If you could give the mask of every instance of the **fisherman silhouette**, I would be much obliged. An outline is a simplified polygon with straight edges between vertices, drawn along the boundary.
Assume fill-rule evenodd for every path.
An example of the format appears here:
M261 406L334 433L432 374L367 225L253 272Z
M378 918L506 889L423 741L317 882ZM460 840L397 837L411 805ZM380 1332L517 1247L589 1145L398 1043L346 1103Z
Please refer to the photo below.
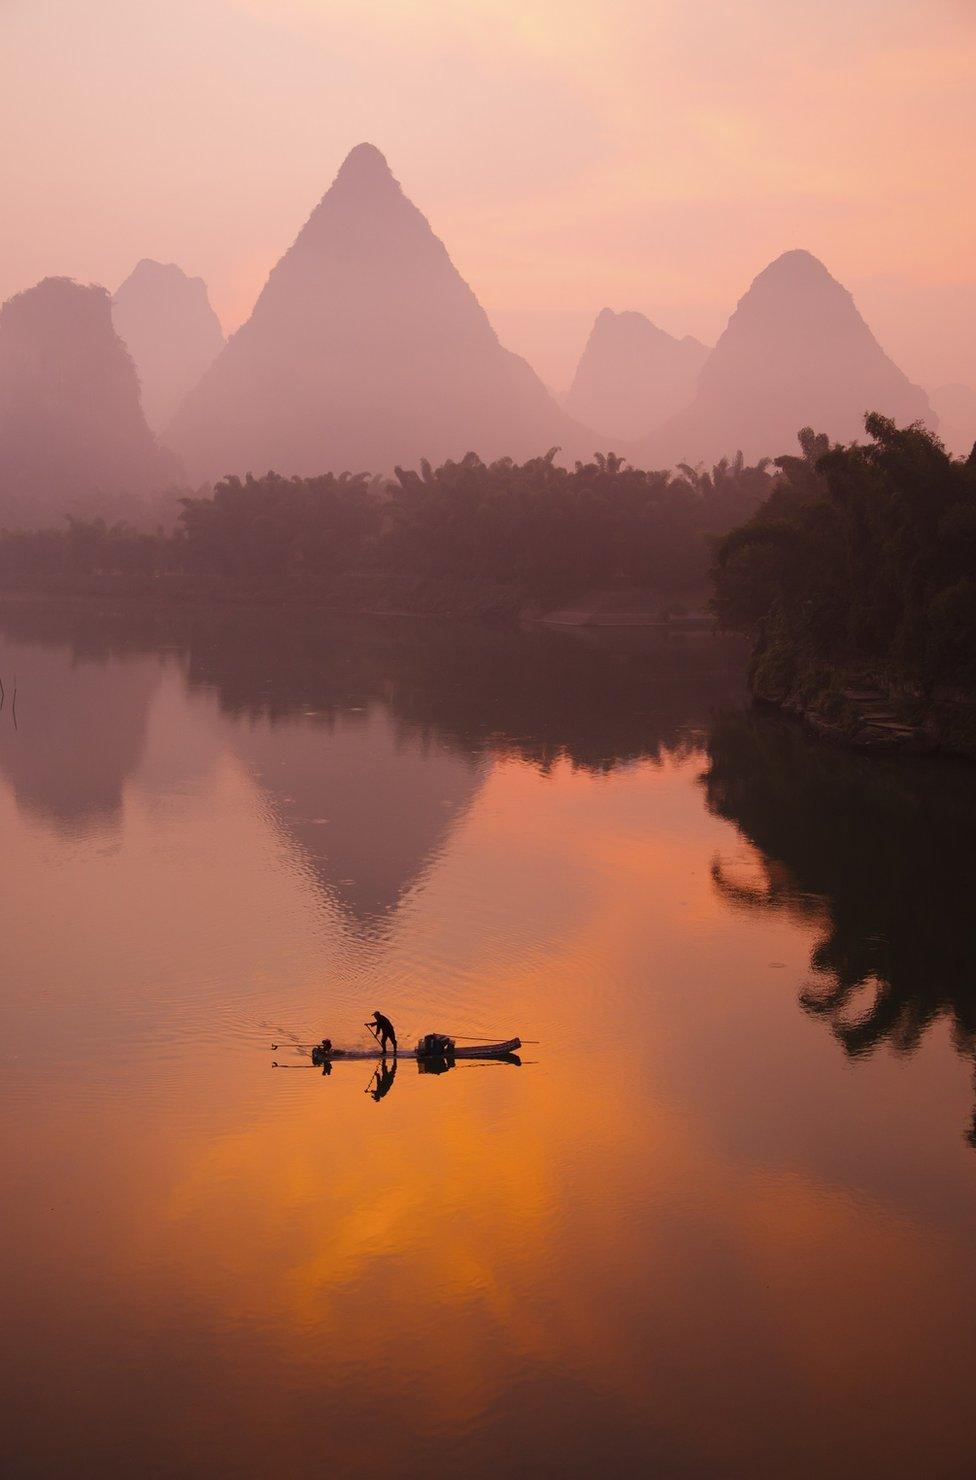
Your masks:
M388 1042L392 1044L392 1050L395 1058L397 1051L397 1041L395 1031L391 1022L384 1014L377 1010L373 1015L373 1023L366 1026L371 1026L383 1053L386 1053Z
M384 1057L380 1065L376 1070L374 1076L376 1086L367 1091L377 1103L391 1090L396 1075L398 1064L395 1056L391 1062Z

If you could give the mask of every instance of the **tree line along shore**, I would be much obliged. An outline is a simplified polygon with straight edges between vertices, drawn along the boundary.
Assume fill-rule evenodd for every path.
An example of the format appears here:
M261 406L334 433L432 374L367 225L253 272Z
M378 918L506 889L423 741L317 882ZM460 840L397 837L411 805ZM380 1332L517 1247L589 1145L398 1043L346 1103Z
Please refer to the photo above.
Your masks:
M957 753L976 758L976 448L967 460L950 457L939 439L921 425L898 428L891 420L873 413L865 419L868 442L840 446L806 428L800 435L802 456L779 458L776 486L753 515L718 541L713 559L714 609L721 626L756 634L749 682L754 697L802 717L820 734L871 749Z
M520 464L508 458L487 464L475 455L378 480L366 474L225 478L209 492L180 499L176 521L150 532L99 519L69 518L57 527L0 531L0 592L309 603L326 609L513 619L571 607L583 623L602 605L616 622L665 620L707 609L718 627L755 636L749 679L754 697L798 715L824 735L877 749L943 750L976 755L976 456L954 459L931 432L872 414L866 418L867 441L840 445L808 428L799 433L800 453L747 466L740 455L706 469L680 465L674 472L636 468L610 453L567 470L554 461L554 451Z
M521 464L506 458L487 465L473 453L435 468L423 460L418 471L398 468L392 480L348 473L286 478L277 474L225 478L208 493L173 500L179 516L152 533L102 519L68 518L52 528L0 532L0 583L6 588L213 595L234 599L370 606L471 615L516 616L525 609L550 609L595 592L651 593L656 611L708 601L709 540L734 527L761 505L776 481L771 462L747 467L741 458L722 461L709 471L683 467L675 472L637 469L611 453L569 470L554 462L556 449Z

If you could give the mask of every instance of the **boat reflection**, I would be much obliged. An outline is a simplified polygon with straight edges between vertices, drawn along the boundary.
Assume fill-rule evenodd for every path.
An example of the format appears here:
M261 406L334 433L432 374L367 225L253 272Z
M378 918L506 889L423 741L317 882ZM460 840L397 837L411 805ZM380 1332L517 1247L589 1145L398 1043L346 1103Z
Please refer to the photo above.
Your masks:
M442 1075L459 1067L473 1068L501 1064L522 1067L522 1059L517 1052L494 1053L482 1060L465 1057L459 1066L457 1054L449 1049L442 1053L425 1055L414 1059L419 1075ZM392 1089L398 1070L400 1060L396 1055L382 1057L373 1070L368 1085L364 1092L377 1102L386 1097ZM320 1068L323 1076L331 1076L336 1061L327 1056L317 1055L313 1050L312 1065L284 1065L273 1060L272 1068ZM353 1058L352 1063L361 1061Z

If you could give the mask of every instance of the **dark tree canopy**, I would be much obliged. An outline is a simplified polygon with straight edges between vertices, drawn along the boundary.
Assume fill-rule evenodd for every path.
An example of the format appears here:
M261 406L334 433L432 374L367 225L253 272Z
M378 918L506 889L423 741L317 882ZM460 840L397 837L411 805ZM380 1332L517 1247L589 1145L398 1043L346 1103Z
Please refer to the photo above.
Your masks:
M174 533L147 535L99 521L71 521L66 528L4 534L0 540L0 574L149 571L212 576L246 593L272 581L308 590L318 580L346 572L368 571L498 582L531 597L559 598L595 588L623 585L670 593L706 588L710 539L753 512L774 484L769 468L726 459L709 471L686 467L678 473L633 468L611 452L568 470L555 464L553 451L520 465L508 457L487 465L473 453L435 468L422 459L419 471L400 469L389 483L359 473L288 479L275 473L222 480L210 494L186 498Z
M717 546L714 572L718 615L728 628L761 630L767 648L779 647L810 660L870 660L910 679L971 686L976 680L976 459L953 459L934 435L918 424L902 428L874 413L865 419L869 443L832 446L808 429L800 434L802 456L777 459L780 475L766 502L749 520L726 535Z

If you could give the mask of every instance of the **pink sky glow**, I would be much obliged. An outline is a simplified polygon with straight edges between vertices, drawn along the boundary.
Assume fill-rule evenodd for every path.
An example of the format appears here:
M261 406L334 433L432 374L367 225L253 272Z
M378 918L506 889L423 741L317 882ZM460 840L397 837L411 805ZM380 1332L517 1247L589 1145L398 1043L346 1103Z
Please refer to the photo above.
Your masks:
M151 6L120 0L0 0L0 148L6 192L0 298L56 272L116 287L143 255L174 262L207 280L214 305L228 329L245 318L271 265L290 243L354 143L371 140L444 241L507 345L525 355L554 387L565 389L594 316L601 307L640 309L671 332L714 340L753 276L782 250L805 246L850 288L884 346L910 375L930 388L954 379L976 384L976 4L969 0L545 0L173 0Z

